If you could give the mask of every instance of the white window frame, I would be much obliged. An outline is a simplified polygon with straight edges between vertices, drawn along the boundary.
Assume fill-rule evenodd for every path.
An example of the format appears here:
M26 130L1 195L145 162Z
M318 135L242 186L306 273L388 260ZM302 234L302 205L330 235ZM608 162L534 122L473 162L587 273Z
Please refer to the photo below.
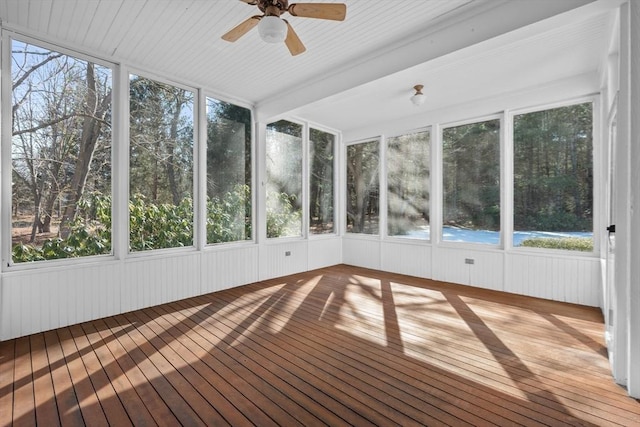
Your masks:
M600 112L600 94L592 94L551 103L540 104L523 108L506 111L506 120L509 129L508 140L508 157L506 161L510 169L509 182L505 182L508 194L509 208L508 216L504 218L507 222L510 232L509 236L505 235L505 248L520 253L542 254L562 256L594 257L600 253L600 233L596 232L601 225L602 206L602 179L603 167L596 159L601 157L602 152L600 132L601 121ZM588 102L592 103L592 156L593 178L593 207L592 226L593 250L589 252L570 250L513 246L513 238L514 232L513 217L515 212L514 205L514 161L515 151L513 133L513 125L515 116L582 104Z
M121 135L118 130L121 126L120 104L118 105L117 97L122 85L119 77L121 70L117 65L83 52L71 49L14 31L2 28L1 53L1 91L2 95L1 116L2 127L0 135L1 169L1 185L2 195L0 199L0 239L3 243L0 249L2 260L2 271L16 271L59 266L68 266L96 262L96 260L114 260L121 256L118 249L121 237L117 231L115 223L117 214L116 189L121 172L118 168L117 161ZM107 254L37 261L30 263L14 263L12 259L12 219L11 215L12 203L12 121L13 121L11 100L13 91L11 74L12 56L12 44L14 40L47 49L81 60L96 64L111 70L112 88L112 120L111 163L112 167L111 188L112 208L111 253Z

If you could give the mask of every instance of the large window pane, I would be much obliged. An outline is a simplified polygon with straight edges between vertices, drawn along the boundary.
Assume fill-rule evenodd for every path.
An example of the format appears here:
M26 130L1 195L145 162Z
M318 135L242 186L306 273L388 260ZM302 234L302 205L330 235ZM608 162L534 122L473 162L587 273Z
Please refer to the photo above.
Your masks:
M592 103L582 104L518 115L514 119L514 246L524 246L589 251L593 249L592 233L593 225L592 215L593 211Z
M13 262L21 262L111 253L111 158L112 76L109 68L13 39L11 48L12 106L12 222Z
M429 239L430 228L429 230L430 146L430 132L425 131L389 138L387 152L387 171L388 236L398 236L410 238Z
M266 173L267 177L266 194L267 238L302 236L302 125L283 120L268 125L266 131Z
M379 234L379 141L373 141L355 144L347 147L347 233Z
M252 238L251 227L251 113L249 109L207 97L207 243L216 243L248 240Z
M443 183L444 195L443 218L443 240L489 244L499 244L500 216L500 121L497 119L488 121L447 128L443 130Z
M310 133L309 153L310 173L309 219L310 221L310 234L316 234L332 233L335 231L334 224L334 155L335 136L336 135L311 128Z
M130 199L129 203L130 225L130 251L137 251L193 245L193 125L193 92L139 76L131 75L130 80Z

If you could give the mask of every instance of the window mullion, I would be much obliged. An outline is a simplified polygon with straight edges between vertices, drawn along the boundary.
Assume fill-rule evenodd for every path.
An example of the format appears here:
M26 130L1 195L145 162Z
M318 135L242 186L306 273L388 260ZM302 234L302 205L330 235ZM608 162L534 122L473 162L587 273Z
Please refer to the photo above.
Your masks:
M128 254L129 230L129 212L128 208L129 192L129 100L129 84L128 71L120 65L116 70L114 81L114 129L113 160L112 218L112 235L113 243L112 248L114 256L118 259L122 259Z

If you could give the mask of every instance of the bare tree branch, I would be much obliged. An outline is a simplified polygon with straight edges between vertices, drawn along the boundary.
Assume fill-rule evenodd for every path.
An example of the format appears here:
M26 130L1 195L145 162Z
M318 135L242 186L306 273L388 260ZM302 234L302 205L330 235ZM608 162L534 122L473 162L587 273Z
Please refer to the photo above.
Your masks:
M18 86L24 82L29 76L39 68L51 61L55 59L63 56L63 54L59 53L50 56L45 59L39 63L34 65L30 68L17 80L13 84L14 88Z

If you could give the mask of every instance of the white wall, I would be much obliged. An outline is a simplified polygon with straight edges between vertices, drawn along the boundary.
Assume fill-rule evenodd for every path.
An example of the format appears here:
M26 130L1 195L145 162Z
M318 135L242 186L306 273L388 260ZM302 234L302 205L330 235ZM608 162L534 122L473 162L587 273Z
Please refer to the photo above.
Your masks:
M168 254L130 258L125 261L98 259L93 262L71 265L67 262L63 265L2 273L0 297L0 341L77 323L255 282L259 280L282 276L341 263L341 242L338 236L263 245L243 244L209 248L202 251L173 251ZM284 256L285 251L290 251L292 256Z

